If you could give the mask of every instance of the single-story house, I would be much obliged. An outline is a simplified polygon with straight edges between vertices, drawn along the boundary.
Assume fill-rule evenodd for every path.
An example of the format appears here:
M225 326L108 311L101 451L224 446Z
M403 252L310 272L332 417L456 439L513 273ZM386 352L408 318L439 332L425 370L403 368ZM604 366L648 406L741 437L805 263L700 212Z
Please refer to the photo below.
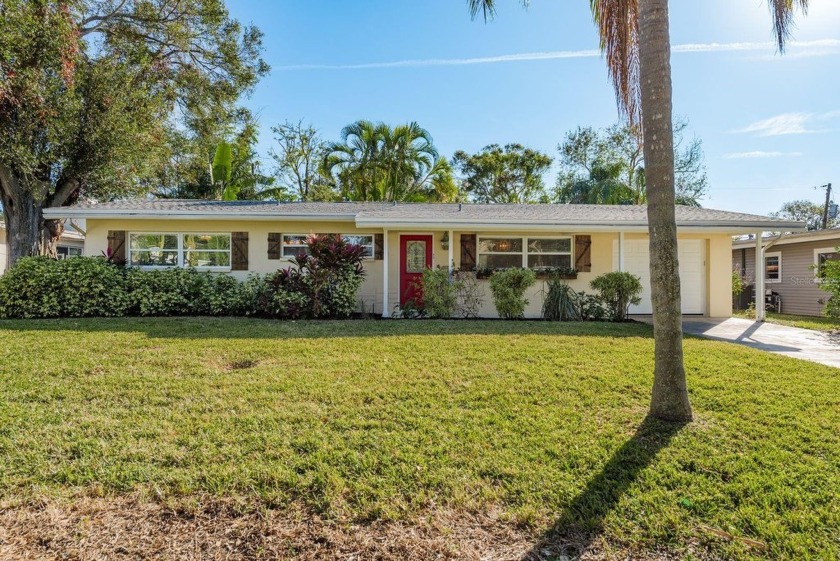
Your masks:
M56 249L59 258L64 258L83 255L84 249L84 235L78 231L71 228L67 228L59 239ZM0 221L0 276L4 273L7 268L7 264L8 260L7 255L8 251L7 246L6 230L4 222Z
M762 240L764 248L764 263L763 267L766 290L771 292L771 303L778 303L782 313L817 316L821 315L826 301L830 295L820 288L818 269L827 260L840 260L840 229L829 229L800 233L796 233L766 237ZM732 262L733 270L740 272L748 284L742 302L747 303L753 301L753 294L756 278L756 239L746 239L733 242L732 253Z
M358 296L366 311L387 317L412 294L409 287L427 266L485 270L514 267L573 269L569 283L577 291L590 291L589 282L597 276L610 271L628 271L641 277L644 287L642 303L630 310L637 314L651 314L646 206L532 204L528 205L503 204L339 203L285 203L254 201L134 200L47 209L44 215L52 219L86 219L85 255L93 256L110 250L132 267L195 267L245 278L250 273L267 273L290 266L290 258L299 253L309 233L338 233L367 248L366 278ZM755 215L679 206L677 212L683 313L719 317L731 315L731 236L752 232L804 229L804 224ZM526 293L530 302L525 314L529 317L540 317L544 285L540 281ZM488 286L481 316L496 316Z

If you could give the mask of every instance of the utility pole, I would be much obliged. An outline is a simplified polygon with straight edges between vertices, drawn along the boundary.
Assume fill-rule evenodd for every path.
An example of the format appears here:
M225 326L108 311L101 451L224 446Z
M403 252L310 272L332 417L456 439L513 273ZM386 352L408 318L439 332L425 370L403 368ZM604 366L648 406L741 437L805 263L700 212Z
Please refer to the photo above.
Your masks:
M826 197L823 216L822 227L823 230L827 229L828 225L829 214L830 198L832 187L832 183L827 183L829 184L819 187L826 189Z

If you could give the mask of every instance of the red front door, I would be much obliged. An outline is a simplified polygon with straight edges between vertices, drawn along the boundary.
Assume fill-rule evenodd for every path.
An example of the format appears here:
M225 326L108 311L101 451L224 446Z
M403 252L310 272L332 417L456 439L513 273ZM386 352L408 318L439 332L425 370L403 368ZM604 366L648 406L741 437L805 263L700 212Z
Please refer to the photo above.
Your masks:
M418 307L422 306L422 290L421 286L423 271L432 266L432 251L433 237L429 235L401 235L400 240L400 305L405 306L407 302L412 301Z

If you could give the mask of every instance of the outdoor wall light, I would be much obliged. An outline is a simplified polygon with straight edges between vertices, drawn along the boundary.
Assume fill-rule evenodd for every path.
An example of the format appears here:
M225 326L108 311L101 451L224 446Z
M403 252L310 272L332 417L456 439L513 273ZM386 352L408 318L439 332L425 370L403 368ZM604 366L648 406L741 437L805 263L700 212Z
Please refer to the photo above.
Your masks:
M442 250L448 250L450 241L449 238L448 232L444 232L443 236L441 238L440 242Z

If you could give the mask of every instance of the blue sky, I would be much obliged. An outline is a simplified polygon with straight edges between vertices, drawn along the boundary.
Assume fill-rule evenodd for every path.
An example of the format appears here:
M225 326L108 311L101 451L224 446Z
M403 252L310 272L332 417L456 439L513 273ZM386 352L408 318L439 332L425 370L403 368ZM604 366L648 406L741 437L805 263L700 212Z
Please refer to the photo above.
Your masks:
M568 131L580 126L607 126L617 120L615 99L602 59L595 53L597 38L585 1L533 0L527 11L515 0L502 0L497 18L493 22L471 21L464 0L429 0L419 3L402 0L235 0L228 3L234 17L259 26L265 34L265 57L273 69L246 103L257 115L262 126L260 152L266 155L271 145L270 126L287 120L311 122L328 139L337 139L342 126L361 118L397 124L414 120L430 131L440 152L448 156L460 148L471 152L491 143L519 142L557 156L556 147ZM799 19L791 47L783 57L772 46L771 21L765 0L672 0L671 19L675 113L689 119L691 132L703 140L710 185L706 207L764 213L778 209L784 201L801 198L820 201L823 196L812 187L831 182L840 190L840 1L814 0L808 17ZM546 181L553 187L555 172Z

